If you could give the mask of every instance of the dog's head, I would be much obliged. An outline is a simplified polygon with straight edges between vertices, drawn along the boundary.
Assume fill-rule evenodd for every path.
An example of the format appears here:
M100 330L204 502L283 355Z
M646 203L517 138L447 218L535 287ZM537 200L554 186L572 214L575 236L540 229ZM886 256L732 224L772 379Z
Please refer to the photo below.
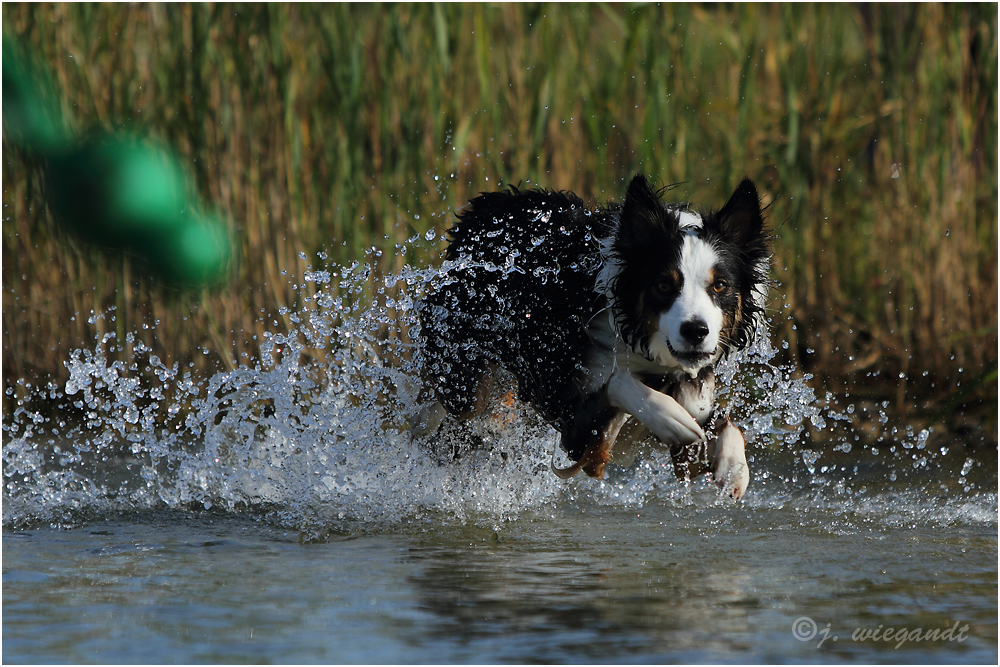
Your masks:
M728 353L750 344L763 310L769 278L770 244L763 222L758 195L752 181L744 178L722 210L699 215L679 205L667 205L642 176L636 176L630 183L610 245L610 263L614 266L607 283L618 328L625 341L634 349L665 366L678 367L693 374Z

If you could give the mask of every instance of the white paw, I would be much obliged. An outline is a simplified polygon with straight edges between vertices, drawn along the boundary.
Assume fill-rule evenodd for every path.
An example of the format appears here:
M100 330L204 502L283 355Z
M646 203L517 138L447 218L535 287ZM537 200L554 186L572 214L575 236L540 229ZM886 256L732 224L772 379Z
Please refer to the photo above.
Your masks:
M736 499L742 498L745 493L750 481L749 468L746 457L745 448L745 440L741 432L727 419L726 424L718 436L711 466L714 481L725 493Z
M704 431L691 414L672 397L653 390L640 382L629 373L616 371L608 383L608 401L615 407L631 415L648 428L661 440L668 444L685 445L705 440Z
M655 393L649 401L655 412L647 425L666 443L688 444L705 440L705 433L692 415L672 397L663 394Z

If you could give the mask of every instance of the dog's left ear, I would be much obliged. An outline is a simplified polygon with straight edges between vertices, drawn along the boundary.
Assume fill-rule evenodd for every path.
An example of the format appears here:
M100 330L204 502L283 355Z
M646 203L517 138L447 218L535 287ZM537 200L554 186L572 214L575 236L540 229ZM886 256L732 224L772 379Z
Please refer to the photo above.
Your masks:
M748 178L744 178L738 186L729 200L719 212L718 217L721 230L724 234L738 244L744 244L761 233L763 226L763 220L758 193L752 181Z

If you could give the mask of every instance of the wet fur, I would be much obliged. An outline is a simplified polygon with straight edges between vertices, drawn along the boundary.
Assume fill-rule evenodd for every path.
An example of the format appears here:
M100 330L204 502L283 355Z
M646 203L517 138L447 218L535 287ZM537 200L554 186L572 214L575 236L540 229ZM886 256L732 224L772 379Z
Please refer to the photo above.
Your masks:
M574 193L515 188L478 195L458 215L458 223L449 231L446 270L420 308L427 401L436 400L449 413L466 419L478 413L486 403L498 366L514 375L519 399L529 403L560 432L562 449L590 475L600 477L625 419L625 403L671 447L679 474L691 475L698 450L707 448L701 427L709 427L714 399L714 365L721 357L750 344L761 317L769 267L770 247L754 185L746 178L721 210L696 214L684 204L667 204L639 175L629 185L624 201L590 211ZM708 274L711 285L708 302L700 292L694 296L722 312L717 349L711 354L698 350L676 350L662 328L668 312L685 288L681 267L684 247L696 248L706 257L717 258ZM426 410L414 432L432 431L440 421ZM715 294L717 283L725 283L725 290ZM731 425L717 424L716 435ZM619 356L629 367L623 372ZM700 218L697 226L683 225Z

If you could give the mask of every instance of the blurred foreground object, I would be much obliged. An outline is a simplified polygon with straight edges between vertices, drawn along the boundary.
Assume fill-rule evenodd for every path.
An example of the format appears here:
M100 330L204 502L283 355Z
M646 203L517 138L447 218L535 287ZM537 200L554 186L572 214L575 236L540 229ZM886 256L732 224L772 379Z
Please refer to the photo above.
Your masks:
M94 244L138 255L151 272L177 286L200 287L223 280L231 255L231 242L225 226L213 218L196 215L188 202L183 171L176 157L149 145L119 136L100 134L80 141L65 132L55 104L49 103L52 88L45 73L40 71L6 34L3 38L3 123L11 143L40 159L45 168L47 201L58 223Z

